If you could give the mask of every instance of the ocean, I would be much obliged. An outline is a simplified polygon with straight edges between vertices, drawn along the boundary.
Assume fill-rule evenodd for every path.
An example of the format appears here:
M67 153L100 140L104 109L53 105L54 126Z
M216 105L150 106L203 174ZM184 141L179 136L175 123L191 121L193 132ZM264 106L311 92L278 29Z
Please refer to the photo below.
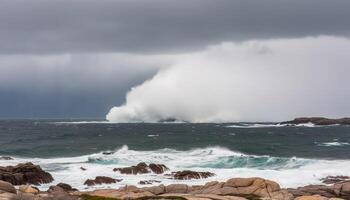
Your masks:
M321 179L330 175L350 175L350 126L315 126L311 124L307 124L296 126L283 126L273 123L201 123L197 124L187 123L130 123L120 124L101 121L55 120L0 120L0 156L11 156L15 160L0 160L0 167L25 162L33 162L52 174L55 179L53 183L41 185L40 189L46 189L51 185L61 182L67 183L81 190L90 190L98 188L113 188L131 184L136 186L140 180L159 180L160 184L183 183L192 185L201 184L213 180L222 181L235 177L262 177L276 181L283 187L295 187L321 183ZM140 162L165 164L172 171L187 170L214 172L215 176L206 179L194 180L174 180L165 175L148 174L140 175L122 175L112 169L116 167L125 167L138 164ZM116 184L88 187L83 185L84 181L95 176L109 176L115 178L124 180ZM87 171L82 171L79 167L85 167Z

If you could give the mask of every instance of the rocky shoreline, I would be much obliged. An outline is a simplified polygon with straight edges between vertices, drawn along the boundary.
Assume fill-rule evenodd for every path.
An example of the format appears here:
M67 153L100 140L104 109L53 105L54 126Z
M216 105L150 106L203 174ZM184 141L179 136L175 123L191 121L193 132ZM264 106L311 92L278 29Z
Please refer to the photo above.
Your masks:
M0 200L102 200L125 199L154 200L152 199L173 200L257 200L338 200L342 199L346 200L350 200L350 177L342 176L334 176L326 177L323 181L326 185L309 185L297 188L281 188L277 182L257 177L247 178L232 178L224 182L212 181L202 185L196 185L192 186L184 184L175 184L165 185L153 180L148 180L142 181L146 184L151 184L156 183L157 185L145 187L138 187L130 185L121 188L105 189L100 189L92 191L80 191L63 182L52 186L46 191L41 191L34 185L39 185L43 183L49 183L53 181L53 177L38 166L31 163L23 163L15 166L0 167ZM145 173L152 173L156 174L165 173L169 170L164 164L153 164L139 163L138 165L125 168L114 169L116 173L127 173L131 175L135 175ZM168 174L172 178L181 180L206 178L215 175L209 172L196 172L187 170ZM84 183L87 185L109 184L122 181L124 180L108 177L98 176L94 179L89 179Z
M350 125L350 118L345 118L333 119L321 117L299 117L301 118L296 118L292 120L288 121L282 122L279 124L286 125L293 125L306 124L311 123L315 125L321 125L319 126L326 125Z

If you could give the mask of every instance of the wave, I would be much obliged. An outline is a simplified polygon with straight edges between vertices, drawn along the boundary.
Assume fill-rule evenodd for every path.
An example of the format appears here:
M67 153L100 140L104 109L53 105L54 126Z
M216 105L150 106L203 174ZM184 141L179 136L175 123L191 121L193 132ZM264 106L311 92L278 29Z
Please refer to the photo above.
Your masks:
M76 157L43 159L39 158L18 158L8 161L1 160L0 165L12 165L17 163L29 161L39 165L53 175L55 179L53 183L40 186L43 189L47 189L51 185L60 182L68 183L81 190L85 190L110 187L120 187L126 184L137 185L140 180L157 180L162 182L160 184L182 183L191 184L203 184L206 182L215 180L222 181L235 177L250 177L257 176L277 181L283 187L296 187L309 184L316 184L320 183L320 179L329 175L345 175L350 176L350 171L347 169L350 164L350 160L326 160L308 159L292 157L291 158L253 155L249 155L220 147L211 147L194 149L181 151L173 149L163 149L148 151L141 151L131 150L126 145L113 151L103 152ZM153 163L161 163L167 166L173 171L183 170L206 171L212 172L217 175L208 179L194 180L175 181L164 175L149 174L137 175L124 175L113 172L113 168L135 165L140 162ZM81 185L86 179L95 177L96 176L108 176L123 179L123 181L112 185L107 185L95 186L91 188ZM86 168L86 171L82 171L80 167Z
M350 145L350 143L346 142L324 142L326 143L321 143L317 145L320 146L325 146L327 147L338 146L342 147L340 146L345 146Z
M229 125L225 127L232 128L263 128L280 127L288 127L292 126L297 127L320 127L313 124L313 123L295 124L289 124L271 123L241 123L239 124Z

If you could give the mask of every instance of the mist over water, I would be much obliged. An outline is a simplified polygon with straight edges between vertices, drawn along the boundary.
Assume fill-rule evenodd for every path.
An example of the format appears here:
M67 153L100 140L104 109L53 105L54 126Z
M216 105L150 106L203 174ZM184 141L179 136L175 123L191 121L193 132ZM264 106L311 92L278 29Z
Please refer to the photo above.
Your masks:
M317 37L315 38L289 39L281 39L261 41L252 41L241 43L224 43L209 47L203 51L185 54L181 56L171 65L161 69L153 78L131 89L127 94L125 104L111 108L106 117L110 122L155 122L169 119L173 120L191 122L221 122L244 121L281 121L300 116L317 116L338 117L347 116L350 112L348 104L350 100L350 88L345 86L350 85L349 75L350 71L349 63L350 39L331 37Z

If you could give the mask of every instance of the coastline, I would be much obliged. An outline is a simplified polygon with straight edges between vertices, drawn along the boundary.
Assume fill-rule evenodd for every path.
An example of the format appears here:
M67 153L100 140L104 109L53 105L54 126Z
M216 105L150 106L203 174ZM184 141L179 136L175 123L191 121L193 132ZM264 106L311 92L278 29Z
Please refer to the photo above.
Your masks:
M45 183L50 183L54 180L50 173L43 171L40 166L29 163L24 163L14 166L0 167L0 200L13 200L17 199L30 200L99 200L127 199L150 200L156 199L171 200L256 200L331 200L350 199L350 177L343 176L331 177L326 178L323 185L308 185L303 187L293 188L282 188L277 182L270 180L257 177L243 178L235 177L222 182L216 181L207 182L203 185L172 184L168 185L158 184L153 185L154 182L145 180L145 187L137 187L132 185L128 185L118 188L100 189L96 189L92 191L80 191L65 183L50 186L47 191L40 191L36 186ZM169 170L164 164L150 164L140 163L135 166L114 169L116 172L128 174L132 176L137 176L144 173L162 174ZM175 179L204 179L215 175L207 172L198 172L186 170L168 175ZM122 180L109 177L97 176L96 178L87 180L84 184L89 185L111 184ZM87 170L83 168L80 170Z

